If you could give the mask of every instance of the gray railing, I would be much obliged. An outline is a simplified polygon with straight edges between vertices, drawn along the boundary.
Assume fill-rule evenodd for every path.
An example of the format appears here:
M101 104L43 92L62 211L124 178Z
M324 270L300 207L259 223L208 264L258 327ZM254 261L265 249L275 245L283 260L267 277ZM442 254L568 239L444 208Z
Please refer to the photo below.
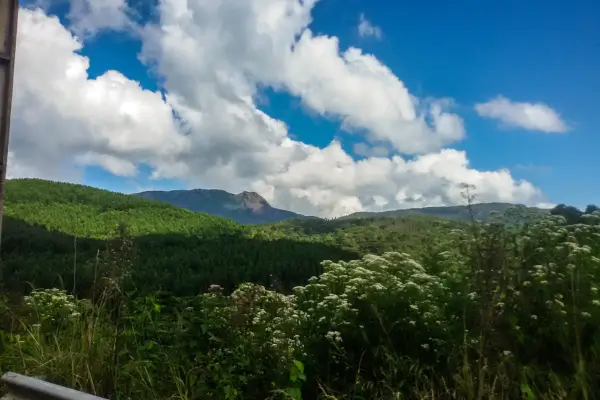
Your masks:
M2 381L8 393L3 397L0 400L108 400L102 398L54 384L39 379L26 376L15 373L9 372L2 375Z

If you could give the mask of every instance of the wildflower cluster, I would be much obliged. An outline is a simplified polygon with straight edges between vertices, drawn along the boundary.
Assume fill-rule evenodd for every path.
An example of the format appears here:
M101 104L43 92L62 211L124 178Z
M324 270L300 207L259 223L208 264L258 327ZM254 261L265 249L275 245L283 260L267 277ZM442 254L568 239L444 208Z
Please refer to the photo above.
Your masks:
M68 295L66 291L54 288L52 289L39 289L32 291L29 296L25 296L24 301L25 305L29 307L38 324L42 324L45 322L58 322L79 317L81 314L77 303L73 295Z
M324 272L320 277L311 279L307 286L294 288L299 308L306 312L311 334L323 335L328 341L343 345L346 339L352 342L363 336L386 336L398 338L398 345L408 337L418 341L414 343L425 349L443 343L443 337L446 330L446 318L444 310L447 289L439 277L427 273L422 265L405 253L388 252L381 256L367 255L361 260L335 263L330 261L323 262ZM349 347L357 343L347 343Z
M600 214L596 213L584 216L586 223L566 226L562 217L549 217L532 226L522 245L531 251L531 263L522 263L521 280L515 282L515 309L521 312L527 311L533 320L538 320L538 316L545 315L548 320L561 321L563 325L570 326L579 318L588 319L593 315L598 315L600 302L598 290L600 286L600 249L599 242L593 239L596 234L600 235L600 225L596 224Z
M244 318L244 329L239 332L251 343L254 348L269 355L281 363L283 367L287 367L295 358L303 353L303 345L299 333L299 329L306 319L306 314L296 308L295 296L288 296L267 289L263 286L247 283L239 286L230 296L234 310L234 314Z

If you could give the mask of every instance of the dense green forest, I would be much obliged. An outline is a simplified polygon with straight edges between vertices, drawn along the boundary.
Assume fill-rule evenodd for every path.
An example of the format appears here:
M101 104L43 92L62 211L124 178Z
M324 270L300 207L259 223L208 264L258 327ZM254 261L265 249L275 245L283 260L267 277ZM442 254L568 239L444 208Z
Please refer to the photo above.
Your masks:
M126 231L134 245L132 259L136 288L141 291L165 290L177 295L193 295L215 283L229 289L248 281L270 286L276 282L287 290L322 272L320 262L326 259L351 260L369 252L380 253L393 250L416 251L421 247L421 242L436 229L446 226L444 222L416 218L401 220L391 219L345 222L317 220L293 220L275 225L245 226L229 220L201 213L195 213L163 203L73 184L24 179L9 181L6 189L5 228L2 246L3 280L12 288L30 286L46 288L54 287L75 288L77 294L86 295L94 281L108 245Z
M0 373L12 370L113 399L405 399L537 399L594 399L600 392L600 212L591 205L584 211L562 205L547 213L532 213L522 208L511 208L482 222L474 218L469 223L416 216L332 220L302 219L249 227L215 216L183 210L168 204L77 185L28 179L8 181L1 252L0 339Z
M345 219L383 217L404 217L416 215L433 217L453 220L467 222L474 218L477 220L486 221L493 217L497 213L503 213L516 206L509 203L499 203L480 203L476 204L455 206L433 207L417 208L387 211L381 212L359 212L343 217ZM541 214L545 214L550 211L536 207L520 207L524 213L534 215Z

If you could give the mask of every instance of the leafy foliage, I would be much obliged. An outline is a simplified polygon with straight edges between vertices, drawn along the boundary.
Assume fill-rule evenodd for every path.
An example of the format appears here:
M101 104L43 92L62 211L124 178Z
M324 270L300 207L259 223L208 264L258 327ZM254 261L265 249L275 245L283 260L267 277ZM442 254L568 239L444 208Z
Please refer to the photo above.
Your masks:
M574 224L580 222L583 215L588 215L600 210L600 208L596 205L592 204L588 204L584 212L573 206L568 206L564 204L559 204L549 212L553 215L557 215L561 216L565 218L568 224Z
M83 229L76 235L52 208L95 209L97 221L104 221L104 201L121 201L108 192L89 194L90 188L34 181L17 181L22 200L7 203L12 214L7 223L3 278L5 294L0 302L0 373L8 370L45 377L51 381L110 398L179 399L329 398L350 399L448 398L465 399L563 398L594 399L600 391L600 212L581 215L573 225L560 215L533 215L512 209L485 222L465 224L426 218L289 221L263 227L249 227L135 198L143 212L120 212L107 233ZM28 206L26 191L39 185L70 199L55 206L40 193L31 200L48 208ZM165 220L174 231L164 234L148 229L156 221ZM27 289L25 277L37 287L62 283L65 289Z

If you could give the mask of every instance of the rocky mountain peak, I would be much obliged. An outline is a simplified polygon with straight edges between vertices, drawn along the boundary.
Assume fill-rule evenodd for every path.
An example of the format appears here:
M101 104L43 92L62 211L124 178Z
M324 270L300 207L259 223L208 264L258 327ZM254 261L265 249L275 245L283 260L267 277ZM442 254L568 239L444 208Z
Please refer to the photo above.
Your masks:
M260 204L264 205L268 205L268 203L262 196L255 192L252 192L244 191L236 195L236 198L242 200L247 203Z
M272 208L262 196L255 192L244 191L236 195L222 190L212 189L195 189L193 190L153 191L134 194L137 196L155 200L164 201L179 207L185 208L192 211L203 212L233 219L241 223L249 223L254 224L259 223L276 222L291 218L303 217L293 212Z

